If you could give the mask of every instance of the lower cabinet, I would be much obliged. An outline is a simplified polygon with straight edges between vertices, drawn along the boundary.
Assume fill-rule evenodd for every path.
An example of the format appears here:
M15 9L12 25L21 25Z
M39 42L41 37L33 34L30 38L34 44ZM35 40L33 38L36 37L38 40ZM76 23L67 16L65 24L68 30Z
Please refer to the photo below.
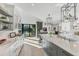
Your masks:
M73 56L71 54L64 50L52 43L45 40L45 42L43 39L42 44L42 45L44 49L48 56Z

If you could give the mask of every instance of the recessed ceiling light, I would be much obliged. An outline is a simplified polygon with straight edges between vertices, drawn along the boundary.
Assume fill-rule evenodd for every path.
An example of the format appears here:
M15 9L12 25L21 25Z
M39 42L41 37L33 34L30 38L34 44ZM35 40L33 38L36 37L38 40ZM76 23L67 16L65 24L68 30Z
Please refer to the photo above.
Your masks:
M33 4L32 2L32 6L35 6L34 2Z

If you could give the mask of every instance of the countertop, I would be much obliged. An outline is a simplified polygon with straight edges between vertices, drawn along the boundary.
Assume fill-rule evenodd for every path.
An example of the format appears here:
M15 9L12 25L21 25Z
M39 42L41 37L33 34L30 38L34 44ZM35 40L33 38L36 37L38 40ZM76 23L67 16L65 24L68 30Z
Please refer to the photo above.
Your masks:
M66 40L63 38L57 35L53 35L51 36L47 34L41 34L41 38L44 40L46 40L50 42L63 49L69 53L75 56L79 56L79 43L78 42L74 42L72 41Z

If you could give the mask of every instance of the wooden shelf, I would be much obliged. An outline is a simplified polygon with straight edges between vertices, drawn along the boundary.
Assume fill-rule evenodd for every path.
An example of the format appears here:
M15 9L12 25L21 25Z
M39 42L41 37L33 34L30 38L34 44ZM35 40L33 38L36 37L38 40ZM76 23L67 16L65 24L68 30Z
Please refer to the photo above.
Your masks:
M8 24L12 24L12 22L3 20L0 19L0 23L1 22Z

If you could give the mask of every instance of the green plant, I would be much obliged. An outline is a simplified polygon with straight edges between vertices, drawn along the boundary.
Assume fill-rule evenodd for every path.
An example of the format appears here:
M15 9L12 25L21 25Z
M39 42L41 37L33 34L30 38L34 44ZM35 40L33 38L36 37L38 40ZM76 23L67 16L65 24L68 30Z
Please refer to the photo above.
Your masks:
M36 31L36 26L34 25L32 25L32 30L35 31Z
M50 32L49 31L49 35L52 35L54 33Z
M31 31L32 33L33 29L29 27L30 28L26 28L26 30L29 34L30 37L31 35Z
M36 32L36 25L34 24L29 24L29 25L24 27L24 32L28 31L26 32L30 34L27 36L31 37L29 36L35 36Z

